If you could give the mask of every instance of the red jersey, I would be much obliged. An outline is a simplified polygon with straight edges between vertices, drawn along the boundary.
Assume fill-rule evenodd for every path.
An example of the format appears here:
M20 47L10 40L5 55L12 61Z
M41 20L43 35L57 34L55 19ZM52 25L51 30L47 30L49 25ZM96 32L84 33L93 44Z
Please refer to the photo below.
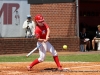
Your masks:
M47 28L49 28L47 24L43 23L45 24L42 26L37 25L35 31L35 33L36 37L42 39L46 39L47 32Z

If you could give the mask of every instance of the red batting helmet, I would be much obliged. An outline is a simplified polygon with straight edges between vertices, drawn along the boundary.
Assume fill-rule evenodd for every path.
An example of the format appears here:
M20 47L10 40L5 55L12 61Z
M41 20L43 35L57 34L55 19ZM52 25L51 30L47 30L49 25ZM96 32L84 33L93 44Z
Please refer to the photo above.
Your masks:
M43 16L39 14L35 16L35 21L38 22L43 22L44 20Z

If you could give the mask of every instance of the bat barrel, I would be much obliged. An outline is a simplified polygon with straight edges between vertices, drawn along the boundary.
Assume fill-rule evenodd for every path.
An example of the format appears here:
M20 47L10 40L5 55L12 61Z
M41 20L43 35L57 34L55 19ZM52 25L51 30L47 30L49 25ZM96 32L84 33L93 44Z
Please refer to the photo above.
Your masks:
M26 55L27 57L31 55L34 51L38 49L41 45L40 45L35 48L30 52Z

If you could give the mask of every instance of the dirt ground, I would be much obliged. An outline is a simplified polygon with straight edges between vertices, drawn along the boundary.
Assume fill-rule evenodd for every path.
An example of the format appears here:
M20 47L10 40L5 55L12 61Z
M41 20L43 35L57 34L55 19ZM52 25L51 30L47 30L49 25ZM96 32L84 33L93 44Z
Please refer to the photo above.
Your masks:
M64 69L64 71L60 71L62 72L56 70L56 68L57 68L55 63L53 62L43 62L36 65L32 68L32 71L27 71L26 65L27 66L32 62L0 62L0 75L100 75L100 62L61 62L62 66ZM64 52L61 52L57 54L65 54L63 53L68 54L84 54L84 52L74 52L70 53L66 52L62 53ZM93 53L100 53L100 51L98 52L87 52L87 54L90 53L88 54ZM69 70L66 70L67 69Z
M61 72L54 69L56 69L56 64L53 62L43 62L37 65L32 68L32 71L27 71L27 70L26 66L30 64L32 62L7 62L3 63L4 62L0 63L0 75L100 75L100 62L91 62L93 63L89 62L61 62L62 65L64 69L68 69L67 71L65 70Z

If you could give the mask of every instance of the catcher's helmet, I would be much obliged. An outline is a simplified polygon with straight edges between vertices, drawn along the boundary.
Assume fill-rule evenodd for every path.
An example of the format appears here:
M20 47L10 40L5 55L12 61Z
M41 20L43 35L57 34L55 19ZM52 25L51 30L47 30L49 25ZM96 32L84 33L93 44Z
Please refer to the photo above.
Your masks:
M43 22L44 20L43 16L39 14L35 16L35 21L38 22Z

